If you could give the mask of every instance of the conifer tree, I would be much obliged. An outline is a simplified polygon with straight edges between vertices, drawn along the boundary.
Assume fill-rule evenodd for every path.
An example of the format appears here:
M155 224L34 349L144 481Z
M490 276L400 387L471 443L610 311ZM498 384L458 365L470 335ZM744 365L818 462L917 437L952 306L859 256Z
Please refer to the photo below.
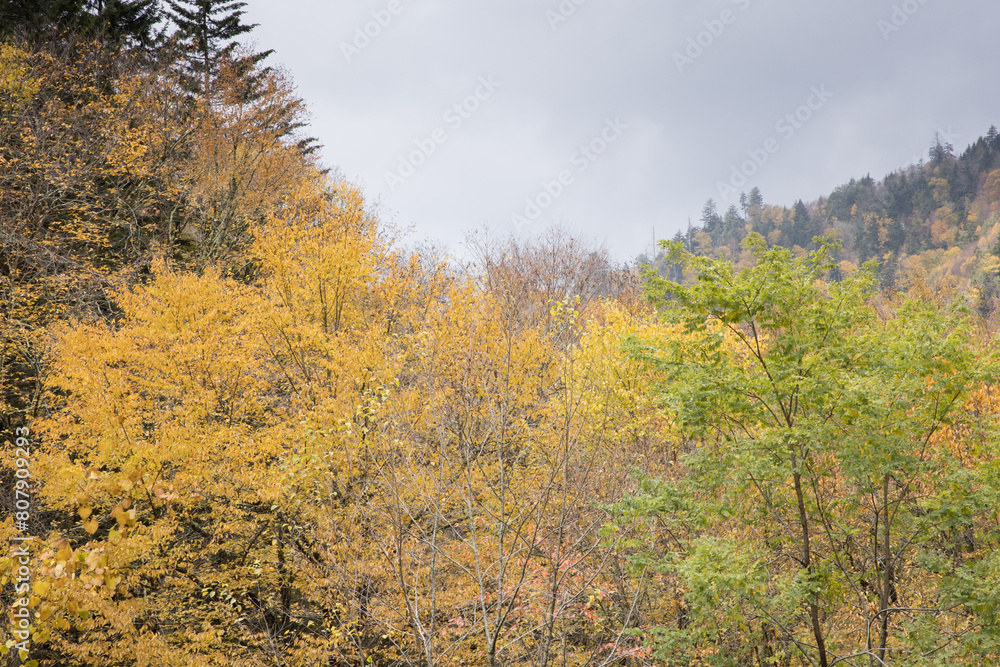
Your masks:
M97 34L103 42L118 47L131 43L146 47L151 47L161 43L162 35L154 30L161 20L161 13L158 0L87 0L90 13L89 24L90 32Z
M69 19L77 17L82 13L82 0L6 0L0 4L0 37L20 36L33 39L55 26L63 24Z
M184 82L189 91L200 96L207 101L211 100L213 93L213 83L218 76L224 63L231 63L250 84L246 88L246 94L251 100L259 86L252 85L253 81L263 80L268 72L267 68L257 71L257 65L274 51L270 50L239 57L235 52L239 44L237 38L252 31L259 24L246 24L241 21L247 2L223 0L168 0L169 17L177 27L176 36L188 53L185 65Z
M754 187L747 196L745 211L746 222L750 223L755 232L759 230L761 216L764 206L764 201L759 187Z
M155 44L158 36L153 29L160 20L158 0L6 0L0 3L0 38L19 37L34 41L43 41L57 36L61 39L72 37L95 38L107 45L118 49L129 43L149 46Z
M795 203L793 210L791 235L790 244L806 247L811 243L813 238L819 230L816 227L816 225L803 201L801 199Z
M711 235L713 240L717 241L721 233L722 219L718 212L716 203L710 198L703 207L701 218L702 230Z

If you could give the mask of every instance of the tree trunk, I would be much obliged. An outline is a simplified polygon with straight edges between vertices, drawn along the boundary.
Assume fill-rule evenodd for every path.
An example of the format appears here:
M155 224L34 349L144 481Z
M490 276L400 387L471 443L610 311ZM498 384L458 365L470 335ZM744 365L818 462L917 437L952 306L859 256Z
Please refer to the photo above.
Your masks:
M804 502L804 494L801 482L801 475L798 471L797 458L793 449L792 456L793 477L802 535L802 564L811 577L812 574L809 521ZM819 607L814 593L808 603L809 611L813 634L815 639L819 657L819 667L828 667L828 663L823 632L819 618Z

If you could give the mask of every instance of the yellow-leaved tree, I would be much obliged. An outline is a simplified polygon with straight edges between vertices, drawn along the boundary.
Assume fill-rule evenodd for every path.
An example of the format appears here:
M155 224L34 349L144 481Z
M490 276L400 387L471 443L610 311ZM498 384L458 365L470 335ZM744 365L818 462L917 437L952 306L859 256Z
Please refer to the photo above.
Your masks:
M607 510L629 488L635 463L666 476L676 453L664 441L670 426L658 417L643 366L621 344L626 335L656 337L653 315L628 298L621 305L601 298L608 281L584 297L552 298L551 267L543 263L526 273L544 278L528 283L501 269L485 280L399 253L356 189L314 173L299 179L279 206L270 207L249 248L253 282L238 282L214 267L194 273L158 260L145 284L112 292L119 317L114 322L80 319L56 329L45 418L33 424L39 439L36 463L39 549L34 553L33 654L43 664L257 665L374 664L587 664L635 661L647 652L636 638L660 606L644 595L647 573L629 569L620 548L630 531L606 534ZM0 576L11 578L14 561L0 561ZM525 250L521 259L530 264L540 257Z
M245 664L265 658L285 664L313 664L312 650L336 639L325 628L322 614L307 604L287 550L299 511L294 479L307 442L297 429L299 410L314 404L285 363L302 364L311 352L305 322L324 318L302 301L287 300L279 280L256 286L241 285L210 269L199 275L172 271L159 262L149 284L114 294L123 315L117 325L79 321L58 331L49 398L50 417L35 426L42 442L36 460L37 502L48 523L42 529L45 548L36 554L37 641L54 655L81 665L137 660L139 664ZM317 180L295 193L284 210L280 235L261 234L261 249L275 237L298 245L303 259L322 255L322 271L344 278L331 287L330 306L342 324L356 315L357 295L376 272L374 225L361 208L361 199L350 187L326 188ZM354 369L345 367L342 382L354 383ZM286 257L277 252L263 261L282 262ZM352 356L328 356L334 366ZM4 577L13 563L4 561ZM281 266L267 265L278 276Z

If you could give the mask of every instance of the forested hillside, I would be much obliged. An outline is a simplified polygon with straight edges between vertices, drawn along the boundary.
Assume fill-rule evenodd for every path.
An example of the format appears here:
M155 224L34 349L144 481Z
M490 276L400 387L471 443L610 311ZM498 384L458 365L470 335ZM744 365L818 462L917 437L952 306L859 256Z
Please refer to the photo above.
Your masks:
M1000 136L995 126L956 157L954 147L935 135L927 160L890 174L878 182L869 175L837 187L830 195L809 203L798 200L792 207L767 205L758 187L740 195L740 201L721 213L714 199L705 203L699 223L677 233L674 238L690 252L711 257L724 257L745 265L748 256L741 257L740 242L752 231L764 237L769 245L791 248L798 254L817 247L814 237L832 234L843 242L834 279L873 259L879 264L880 286L886 289L905 289L918 277L939 286L946 284L969 294L981 314L996 311L1000 263ZM644 256L639 261L654 264L662 275L677 275L677 269L664 264L662 253L655 258Z
M0 663L46 666L694 666L985 665L1000 662L999 359L989 312L998 259L996 132L956 159L945 145L926 164L885 180L853 182L812 206L769 207L756 190L723 215L707 205L702 227L663 245L659 276L614 264L606 251L558 229L525 240L473 232L468 264L408 248L357 187L319 163L305 107L288 76L238 41L251 33L241 1L17 0L0 5L0 383L0 519Z

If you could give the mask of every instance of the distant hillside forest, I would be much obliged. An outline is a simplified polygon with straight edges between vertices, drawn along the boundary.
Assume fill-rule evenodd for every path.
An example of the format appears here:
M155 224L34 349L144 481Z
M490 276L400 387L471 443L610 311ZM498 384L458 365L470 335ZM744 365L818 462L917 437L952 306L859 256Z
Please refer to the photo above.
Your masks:
M949 283L957 289L968 291L983 315L996 310L1000 293L1000 177L1000 133L992 127L957 157L953 146L935 135L927 160L894 172L877 182L869 175L837 187L830 195L809 203L798 200L792 207L768 205L758 187L741 195L739 203L721 212L713 199L706 202L699 222L673 236L690 253L733 260L737 266L746 266L752 255L740 245L750 231L762 235L769 246L789 247L798 255L816 248L815 237L831 234L842 243L831 278L839 279L869 260L877 261L881 287L888 289L903 289L918 276L933 285ZM661 276L679 277L679 268L661 252L654 258L639 256L639 264L651 264Z

